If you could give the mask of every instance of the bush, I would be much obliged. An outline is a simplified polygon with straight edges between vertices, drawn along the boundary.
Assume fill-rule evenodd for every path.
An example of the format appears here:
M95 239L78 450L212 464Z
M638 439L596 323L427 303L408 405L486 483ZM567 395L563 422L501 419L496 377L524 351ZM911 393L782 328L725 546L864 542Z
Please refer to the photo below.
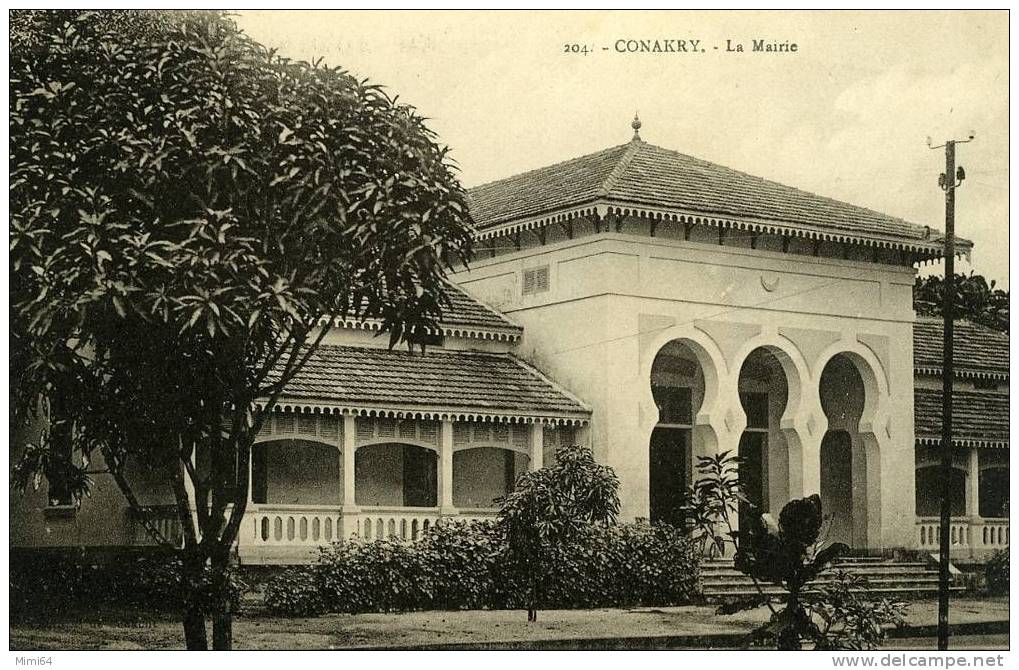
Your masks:
M268 609L283 616L296 617L318 616L326 611L325 603L321 593L315 568L287 570L270 580L265 588L264 601Z
M80 547L69 549L46 549L12 552L10 570L10 609L12 618L24 619L43 614L50 617L97 606L136 606L152 611L178 611L182 602L180 563L175 553L157 549L135 550L91 550ZM231 591L234 612L240 611L241 596L246 587L236 576L231 575Z
M589 527L553 553L549 565L548 581L543 586L543 607L556 609L631 606L665 606L685 603L697 589L699 563L691 542L672 526L638 523Z
M985 566L985 574L987 589L990 594L995 595L1008 595L1009 591L1009 549L996 550Z
M323 551L317 566L287 569L268 583L265 602L271 612L286 616L308 616L327 611L352 613L436 610L525 608L528 577L525 566L516 561L500 528L492 522L447 523L431 528L415 544L391 540L340 542ZM636 523L586 526L568 542L558 545L548 563L550 570L543 584L543 608L585 608L636 605L659 606L684 604L697 594L699 560L692 543L673 527Z
M72 610L108 604L147 605L157 609L165 609L177 600L178 579L173 557L160 552L128 552L109 556L79 548L63 550L44 550L20 552L12 556L10 568L10 605L13 618L29 617L36 613L61 614Z

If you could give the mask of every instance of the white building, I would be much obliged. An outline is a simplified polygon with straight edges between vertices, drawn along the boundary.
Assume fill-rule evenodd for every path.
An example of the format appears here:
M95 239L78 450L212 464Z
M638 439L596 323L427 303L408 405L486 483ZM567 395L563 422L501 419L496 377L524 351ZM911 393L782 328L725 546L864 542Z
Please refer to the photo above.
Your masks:
M237 548L242 562L288 562L313 556L315 546L355 533L370 538L393 533L411 539L440 518L494 515L495 499L511 489L515 474L553 458L556 444L587 443L621 478L622 518L676 521L696 455L732 449L745 458L741 476L751 498L764 510L778 510L790 498L820 493L832 520L831 536L863 551L930 547L929 497L926 492L926 452L937 438L928 412L913 414L916 406L928 407L928 388L938 372L923 366L915 378L912 291L916 264L938 258L943 253L937 230L825 198L648 144L635 133L630 143L471 189L472 213L478 225L476 254L470 269L454 274L454 306L425 356L389 350L373 335L377 324L342 323L290 387L257 444L251 476L252 499ZM99 478L95 494L78 511L48 509L45 494L12 497L12 543L19 546L144 543L144 532L132 521L112 482ZM969 481L1007 480L1007 353L998 388L973 401L1001 412L1004 397L1005 430L990 440L962 442L959 466L965 471L1000 474L960 480L965 490L956 525L960 550L973 557L985 548L1008 545L1007 519L983 521L983 498ZM152 506L167 504L166 492L148 491ZM976 410L971 425L979 432L983 420Z

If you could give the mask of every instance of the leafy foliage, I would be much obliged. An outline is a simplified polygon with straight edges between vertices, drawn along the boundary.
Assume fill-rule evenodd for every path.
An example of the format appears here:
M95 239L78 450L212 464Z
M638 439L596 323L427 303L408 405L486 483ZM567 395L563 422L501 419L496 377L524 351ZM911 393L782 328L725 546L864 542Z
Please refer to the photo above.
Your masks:
M874 598L867 595L868 583L864 576L836 569L828 579L818 583L804 605L812 619L818 623L817 632L813 640L816 650L870 650L879 646L885 637L885 629L889 626L901 626L905 623L906 606L903 602L888 598Z
M750 502L742 492L738 474L740 458L731 451L725 451L709 456L697 456L697 478L687 491L685 509L690 534L698 544L702 552L710 557L725 555L727 546L736 546L737 534L731 521L738 516L740 502L749 506Z
M496 609L525 607L529 602L527 587L530 577L527 564L517 560L499 524L489 522L453 522L431 527L417 542L409 543L395 539L341 542L323 551L317 566L291 568L271 580L266 589L266 606L275 613L287 616L309 616L323 612L395 612L421 610ZM637 524L586 525L557 547L549 563L543 602L546 607L577 608L677 605L687 603L697 594L699 560L693 544L674 527Z
M524 566L530 577L528 620L534 620L549 575L550 559L558 548L591 524L607 524L614 521L619 510L618 479L611 468L596 463L591 449L579 446L558 448L554 465L523 474L518 477L514 489L501 504L499 522L508 541L514 560Z
M335 317L380 320L393 345L433 330L446 303L444 276L449 261L469 257L471 233L465 195L446 156L416 111L340 69L282 59L246 37L227 17L217 13L117 14L120 22L80 11L31 15L18 24L25 37L10 54L10 383L12 420L47 424L14 472L16 486L39 486L41 472L59 492L80 501L96 451L132 506L139 507L124 471L130 460L161 474L175 493L185 540L185 583L200 588L204 566L213 561L225 599L228 556L246 507L251 441L285 387L325 336Z
M178 555L164 550L118 551L115 555L80 547L69 549L26 550L13 553L10 568L10 606L12 619L24 620L39 616L54 617L73 611L81 611L108 606L135 606L157 611L181 612L184 597ZM214 576L208 571L203 580L200 598L205 611L212 612L216 606L213 590ZM241 596L247 587L236 575L231 575L230 596L235 612L240 610Z
M771 514L760 515L736 553L734 564L736 568L758 580L783 586L795 595L840 555L848 551L848 547L841 543L834 543L819 549L818 541L823 520L820 496L814 495L810 497L791 501L782 508L777 523Z
M807 498L792 500L782 508L777 522L770 514L762 514L738 548L734 566L755 580L783 586L788 591L783 608L773 611L770 620L754 632L755 641L772 641L779 649L790 650L800 649L804 640L811 642L816 649L872 649L883 639L885 626L902 623L905 606L894 600L870 598L867 594L867 581L860 576L838 570L821 576L848 547L841 543L824 544L820 541L823 519L821 498L816 495Z
M317 571L313 568L303 567L293 567L271 578L266 585L264 596L265 607L271 612L286 617L312 617L321 615L327 611L327 606L322 594Z
M699 556L694 544L678 529L669 524L632 523L588 526L566 543L557 547L548 562L548 572L543 592L543 606L551 608L649 606L668 606L686 603L698 592Z
M968 275L957 274L955 278L955 295L953 306L955 316L1005 333L1009 332L1009 292L995 287L995 280L988 281L983 277L972 272ZM944 292L944 280L941 276L932 275L927 277L917 277L913 295L914 308L918 314L928 316L941 316Z
M985 566L985 575L987 590L993 595L1009 595L1010 576L1009 549L1004 549L995 551Z

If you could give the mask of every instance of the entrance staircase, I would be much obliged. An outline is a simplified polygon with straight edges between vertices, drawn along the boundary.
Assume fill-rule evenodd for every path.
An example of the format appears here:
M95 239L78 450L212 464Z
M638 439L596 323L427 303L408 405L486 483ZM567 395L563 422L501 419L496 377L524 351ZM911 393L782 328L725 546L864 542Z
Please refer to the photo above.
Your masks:
M904 562L881 557L843 557L837 561L834 567L822 572L814 583L830 579L833 572L839 569L865 576L868 580L870 594L906 598L936 596L938 587L938 567L922 562ZM731 558L725 559L707 559L701 565L701 575L703 595L710 600L757 597L759 593L752 580L747 576L735 569ZM781 595L786 591L777 585L761 583L761 590L767 595ZM962 591L962 586L952 586L951 591Z

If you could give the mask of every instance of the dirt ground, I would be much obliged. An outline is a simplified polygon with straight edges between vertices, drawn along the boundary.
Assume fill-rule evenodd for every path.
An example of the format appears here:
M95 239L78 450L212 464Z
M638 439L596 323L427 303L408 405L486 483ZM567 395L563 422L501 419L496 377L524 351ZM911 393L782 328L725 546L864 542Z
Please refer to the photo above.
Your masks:
M249 650L308 650L414 646L461 643L483 643L661 636L705 636L703 647L710 646L709 636L746 633L768 616L766 608L730 615L717 615L710 605L663 608L540 611L538 623L528 623L524 611L423 612L394 614L328 615L316 618L290 619L274 617L255 609L235 620L235 648ZM170 616L134 612L94 611L44 623L11 623L11 650L105 650L128 649L167 650L184 648L180 624ZM1008 620L1008 600L1004 599L958 599L952 603L951 620L953 624ZM907 623L918 627L937 623L937 603L931 600L912 603ZM968 645L991 648L1007 647L1007 636L965 637ZM911 641L889 640L887 648L926 648L921 638Z

